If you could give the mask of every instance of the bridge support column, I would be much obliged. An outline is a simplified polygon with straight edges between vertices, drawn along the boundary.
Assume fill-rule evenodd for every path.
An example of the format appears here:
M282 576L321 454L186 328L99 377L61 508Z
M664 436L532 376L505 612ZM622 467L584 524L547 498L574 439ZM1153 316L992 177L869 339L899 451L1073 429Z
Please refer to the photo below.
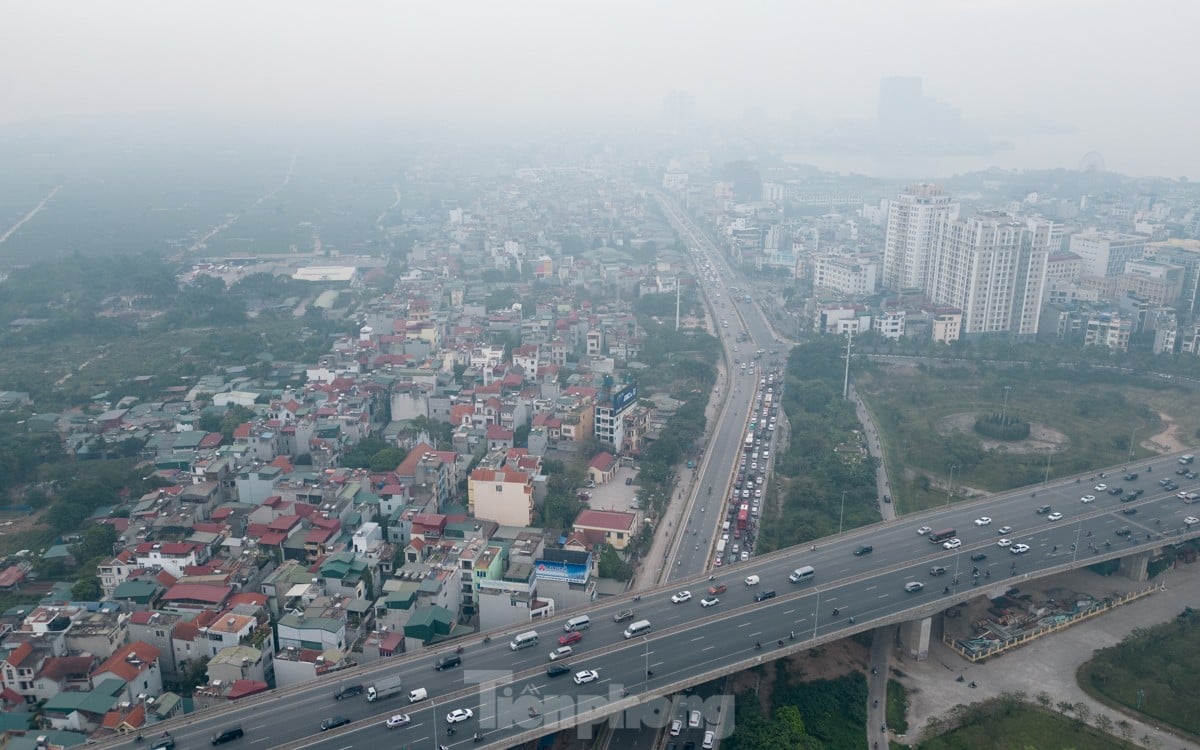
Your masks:
M1146 581L1148 578L1148 563L1151 556L1151 552L1141 552L1120 557L1118 573L1123 576L1135 581Z
M932 630L932 616L905 623L901 629L901 638L905 648L907 648L910 657L918 661L927 660Z

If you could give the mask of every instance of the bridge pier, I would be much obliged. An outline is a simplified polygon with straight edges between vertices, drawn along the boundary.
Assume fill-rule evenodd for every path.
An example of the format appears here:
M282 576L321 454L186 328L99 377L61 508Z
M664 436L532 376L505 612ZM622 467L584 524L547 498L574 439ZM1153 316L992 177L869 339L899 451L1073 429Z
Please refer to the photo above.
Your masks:
M1147 551L1127 555L1120 558L1118 571L1120 575L1135 581L1144 581L1148 580L1148 563L1151 557L1151 552Z
M901 629L901 640L904 646L908 651L910 657L918 661L923 661L928 658L932 629L932 617L928 616L923 618L906 622Z

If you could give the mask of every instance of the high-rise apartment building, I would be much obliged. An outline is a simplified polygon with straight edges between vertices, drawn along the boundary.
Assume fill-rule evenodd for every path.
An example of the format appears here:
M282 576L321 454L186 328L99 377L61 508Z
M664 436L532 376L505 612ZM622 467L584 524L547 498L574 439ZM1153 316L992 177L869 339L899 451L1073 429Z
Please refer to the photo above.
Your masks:
M954 306L962 311L961 333L965 335L984 333L1036 334L1039 320L1053 225L1042 221L1018 221L1003 212L987 212L964 219L942 220L934 230L935 240L926 291L933 304Z
M1124 274L1126 261L1143 258L1147 238L1143 236L1109 232L1091 232L1073 235L1070 240L1070 251L1082 258L1082 274L1111 278Z
M884 286L895 291L907 289L925 289L929 272L929 264L935 237L935 229L938 224L957 217L959 205L936 184L912 184L894 200L890 202L885 244L882 281Z

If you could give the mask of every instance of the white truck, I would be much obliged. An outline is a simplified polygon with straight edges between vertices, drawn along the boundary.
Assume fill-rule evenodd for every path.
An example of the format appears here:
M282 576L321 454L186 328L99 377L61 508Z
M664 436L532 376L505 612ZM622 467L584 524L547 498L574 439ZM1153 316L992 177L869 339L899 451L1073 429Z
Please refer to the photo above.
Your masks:
M401 675L395 675L393 676L385 677L378 680L367 688L367 701L372 702L395 695L401 691Z

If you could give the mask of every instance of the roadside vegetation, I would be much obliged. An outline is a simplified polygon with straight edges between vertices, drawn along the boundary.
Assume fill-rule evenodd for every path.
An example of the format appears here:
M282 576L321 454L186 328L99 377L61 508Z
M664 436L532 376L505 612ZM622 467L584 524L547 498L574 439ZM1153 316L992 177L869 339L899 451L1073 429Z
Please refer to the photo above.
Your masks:
M803 682L790 677L787 669L775 669L775 677L766 708L762 705L754 690L737 695L734 733L720 744L727 750L833 750L864 747L865 737L867 687L865 677L858 672L835 679Z
M1132 714L1142 714L1148 721L1171 725L1194 736L1200 736L1200 715L1196 710L1196 697L1200 692L1200 653L1195 646L1200 640L1200 612L1189 607L1170 622L1135 630L1119 644L1097 651L1091 660L1080 667L1077 677L1082 688L1096 699Z

